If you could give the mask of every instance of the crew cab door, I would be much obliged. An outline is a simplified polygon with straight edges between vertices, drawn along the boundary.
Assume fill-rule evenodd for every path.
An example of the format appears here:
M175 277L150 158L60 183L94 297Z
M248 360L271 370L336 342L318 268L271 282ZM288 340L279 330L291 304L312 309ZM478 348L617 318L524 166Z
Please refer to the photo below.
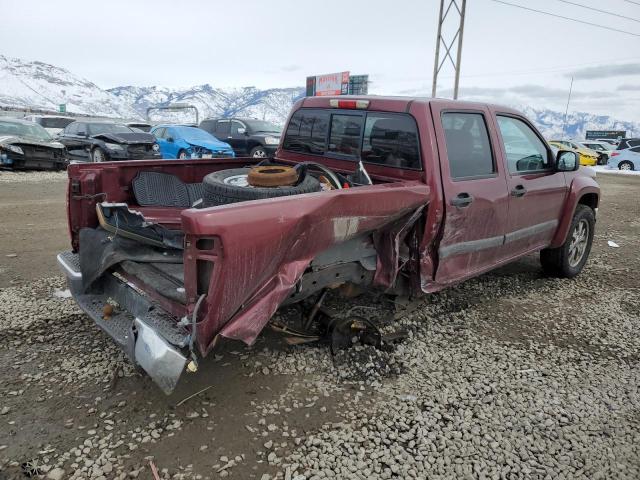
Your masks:
M437 283L444 284L456 282L493 268L497 262L504 259L503 244L508 212L508 194L503 165L498 160L494 146L497 138L489 110L485 108L458 110L445 108L445 105L432 104L432 111L441 166L441 177L444 196L444 223L438 251L438 265L435 279Z
M509 192L509 210L504 249L509 256L516 257L549 245L555 233L568 191L564 173L555 171L555 161L553 153L537 131L525 118L512 114L496 113L495 120L500 138L499 149L506 172L507 184Z
M87 134L87 125L84 123L75 122L66 127L63 133L58 139L66 148L70 160L82 160L86 161L88 159L87 142L86 136L80 136L79 133Z

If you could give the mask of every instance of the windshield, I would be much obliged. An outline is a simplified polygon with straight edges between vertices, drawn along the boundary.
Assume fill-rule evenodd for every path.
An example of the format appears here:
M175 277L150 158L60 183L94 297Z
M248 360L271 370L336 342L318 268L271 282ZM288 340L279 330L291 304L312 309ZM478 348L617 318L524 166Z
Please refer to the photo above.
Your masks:
M74 122L75 120L70 118L58 117L40 117L37 121L42 127L47 128L53 128L64 129L68 125Z
M172 130L176 132L177 137L181 138L188 142L206 141L207 142L219 142L214 136L207 132L199 128L191 127L173 127Z
M282 127L269 122L258 120L243 120L247 125L252 132L265 132L282 133Z
M50 141L53 139L44 128L37 124L28 124L0 121L0 135L7 135L23 137L41 141Z
M124 125L119 124L101 123L88 123L89 129L89 135L95 135L109 133L133 133L134 131L130 128Z

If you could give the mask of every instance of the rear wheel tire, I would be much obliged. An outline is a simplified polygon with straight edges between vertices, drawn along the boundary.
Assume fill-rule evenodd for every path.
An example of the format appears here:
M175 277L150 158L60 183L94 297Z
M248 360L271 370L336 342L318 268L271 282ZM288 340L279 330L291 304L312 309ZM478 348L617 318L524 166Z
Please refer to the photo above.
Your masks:
M540 259L543 269L548 275L565 278L573 278L581 272L587 260L592 246L595 223L595 218L594 211L586 205L578 204L565 242L561 247L545 249L540 252Z
M177 159L185 160L189 158L186 151L185 150L181 150L178 152Z
M634 166L632 162L628 161L621 161L618 166L619 170L628 171L632 171L634 170Z
M265 149L261 146L257 146L252 149L250 153L250 156L254 158L268 158L268 155Z
M105 152L99 147L97 147L92 150L91 155L92 162L97 163L101 163L107 161L107 158Z

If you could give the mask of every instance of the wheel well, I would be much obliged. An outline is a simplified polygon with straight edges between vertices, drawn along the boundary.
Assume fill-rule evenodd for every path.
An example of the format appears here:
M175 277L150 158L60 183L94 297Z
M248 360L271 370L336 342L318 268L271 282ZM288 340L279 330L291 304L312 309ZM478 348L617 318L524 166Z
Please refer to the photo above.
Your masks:
M263 146L260 142L256 141L251 141L250 143L249 141L248 150L250 151L255 148L258 147L263 147Z
M598 203L599 199L597 194L595 193L588 193L584 195L579 199L578 204L582 204L588 206L592 209L594 210L598 207Z

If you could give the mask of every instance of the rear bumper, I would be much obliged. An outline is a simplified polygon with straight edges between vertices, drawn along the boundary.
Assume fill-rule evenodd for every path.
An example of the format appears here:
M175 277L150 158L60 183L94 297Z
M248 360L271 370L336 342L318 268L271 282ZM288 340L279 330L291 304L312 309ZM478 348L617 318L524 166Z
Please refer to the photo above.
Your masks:
M78 305L127 355L132 362L143 368L166 394L171 394L177 383L186 365L190 337L189 332L176 323L176 319L168 314L152 303L129 284L112 274L105 274L88 292L84 292L78 255L71 252L62 252L57 257L58 264L67 278L69 289ZM113 306L111 315L105 317L105 307L108 303Z

